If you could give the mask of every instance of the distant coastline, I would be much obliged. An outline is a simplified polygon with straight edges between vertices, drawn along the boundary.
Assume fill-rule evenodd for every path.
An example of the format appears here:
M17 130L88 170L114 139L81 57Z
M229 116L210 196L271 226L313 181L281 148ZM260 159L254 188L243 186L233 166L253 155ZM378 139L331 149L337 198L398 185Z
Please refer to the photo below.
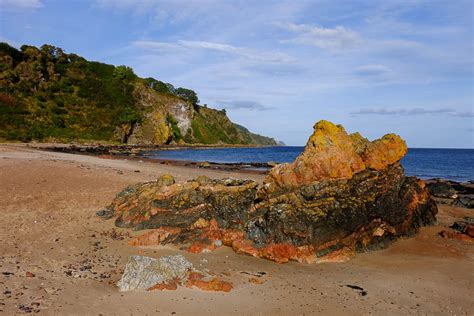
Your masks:
M17 144L20 145L48 151L98 156L102 158L119 159L144 160L161 164L202 168L208 168L218 170L229 170L264 174L276 164L293 161L302 150L303 146L276 146L254 145L208 145L202 144L184 145L137 145L79 144L39 143ZM408 175L415 176L425 180L437 178L460 182L474 181L474 168L470 163L474 158L474 149L414 148L409 148L408 154L402 159L402 163Z

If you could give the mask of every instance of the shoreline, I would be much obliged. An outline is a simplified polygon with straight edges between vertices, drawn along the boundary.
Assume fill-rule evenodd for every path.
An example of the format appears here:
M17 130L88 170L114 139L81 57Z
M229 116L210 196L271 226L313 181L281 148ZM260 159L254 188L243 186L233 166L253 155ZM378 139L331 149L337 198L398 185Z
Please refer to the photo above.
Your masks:
M0 296L0 310L7 314L19 313L31 307L47 314L154 314L159 313L185 315L248 315L256 313L277 315L290 314L330 314L334 315L435 313L468 314L472 305L470 295L474 289L472 275L468 272L474 259L474 246L458 240L442 238L439 233L457 220L472 213L469 209L439 204L438 225L423 228L416 236L395 241L389 248L360 254L346 263L301 264L292 262L283 265L245 255L240 255L225 247L210 253L191 254L176 247L140 247L127 245L130 238L145 233L116 227L112 221L104 221L94 214L109 203L115 195L129 185L156 180L160 174L170 173L180 182L203 174L212 178L233 177L243 179L248 177L262 182L264 175L152 163L145 160L104 159L94 156L43 151L24 146L0 145L0 207L3 216L0 222L0 248L2 292ZM142 293L120 293L116 286L128 257L137 254L157 258L164 255L182 254L198 268L212 271L216 276L232 283L235 290L225 294L188 289ZM367 293L364 297L347 285L362 287Z
M278 163L272 161L264 162L229 162L229 163L206 161L198 161L182 159L172 159L152 157L148 156L147 152L156 151L195 149L256 148L283 147L281 146L236 146L232 145L226 146L217 145L213 146L196 145L188 146L171 146L165 145L166 147L151 145L84 145L70 144L48 143L35 144L31 143L16 143L19 145L46 151L88 155L109 159L122 159L125 157L132 160L146 160L155 163L189 167L208 168L218 170L222 170L241 171L245 173L250 173L267 174L269 170ZM409 175L416 177L426 182L442 181L449 182L453 184L474 185L474 179L462 181L439 177L427 177L423 176ZM294 146L283 146L286 147L296 147Z

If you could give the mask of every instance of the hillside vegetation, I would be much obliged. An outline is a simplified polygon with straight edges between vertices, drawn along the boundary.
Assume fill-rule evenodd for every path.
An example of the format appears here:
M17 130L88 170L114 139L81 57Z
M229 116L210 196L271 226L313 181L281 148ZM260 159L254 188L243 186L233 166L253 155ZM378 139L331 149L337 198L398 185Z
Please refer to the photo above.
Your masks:
M87 60L75 54L67 54L62 49L49 45L44 45L40 48L24 45L19 50L5 43L0 43L0 140L37 141L98 141L134 144L240 144L277 145L274 139L251 133L245 128L231 122L223 110L217 110L199 105L199 99L194 91L184 88L176 88L172 85L152 78L138 78L130 67L122 66L115 66Z

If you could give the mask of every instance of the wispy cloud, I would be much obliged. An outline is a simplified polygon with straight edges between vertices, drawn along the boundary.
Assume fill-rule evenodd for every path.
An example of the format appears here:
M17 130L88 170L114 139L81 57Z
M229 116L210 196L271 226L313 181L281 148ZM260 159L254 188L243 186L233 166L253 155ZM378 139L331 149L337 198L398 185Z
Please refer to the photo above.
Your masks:
M247 110L264 111L273 109L273 107L264 106L264 105L256 101L248 100L217 100L215 101L223 107L223 108L230 109L236 109L234 110L241 109Z
M463 117L474 117L474 112L470 111L459 111L455 109L451 108L438 108L430 109L422 108L416 107L418 108L409 108L411 109L403 108L368 108L360 109L356 111L349 113L354 116L363 115L404 115L408 116L419 115L423 115L444 114L452 116Z
M358 34L350 29L342 26L337 26L333 28L326 28L305 24L299 24L288 23L284 24L276 24L280 27L297 34L295 38L284 40L281 42L288 43L296 43L316 46L316 47L324 49L337 50L352 48L358 45L361 40Z
M0 0L0 8L15 9L37 9L43 7L43 3L39 0Z
M171 43L152 41L136 41L132 42L132 46L138 47L144 49L148 49L160 51L179 50L191 49L215 51L244 58L252 61L268 63L287 63L292 62L295 60L286 54L278 52L271 52L259 51L243 47L240 47L227 44L202 41L194 41L180 40Z
M365 65L357 67L354 72L356 75L363 76L376 76L387 73L391 72L390 68L386 66L378 64L368 64L370 65Z
M134 47L151 50L161 51L165 51L174 50L180 47L177 44L154 41L135 41L131 43Z

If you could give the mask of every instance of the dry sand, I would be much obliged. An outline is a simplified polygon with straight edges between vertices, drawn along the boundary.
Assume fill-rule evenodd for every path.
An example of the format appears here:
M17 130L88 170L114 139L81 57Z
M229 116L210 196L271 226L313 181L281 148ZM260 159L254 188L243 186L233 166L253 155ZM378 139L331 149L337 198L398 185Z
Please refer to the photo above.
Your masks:
M104 221L97 218L94 213L108 204L116 193L129 184L156 179L160 174L171 173L180 181L204 174L213 177L243 177L261 180L262 176L164 165L134 161L101 159L96 157L38 151L23 145L0 145L0 296L0 313L10 314L38 311L43 314L141 315L145 314L208 315L281 315L345 314L350 315L374 314L379 315L419 314L473 314L473 244L440 238L437 233L457 218L471 214L473 210L442 206L438 215L439 226L423 228L417 236L398 241L385 250L361 254L349 262L306 265L293 262L283 265L260 259L236 254L227 248L221 248L212 253L192 254L169 247L134 247L126 245L128 237L122 240L111 234L114 228L113 221ZM229 293L215 293L183 288L177 290L142 293L119 293L115 285L129 255L140 254L154 257L182 253L200 269L209 269L221 278L234 283L234 290ZM121 234L139 235L128 230L116 229ZM353 285L363 288L367 293L347 287ZM259 280L262 284L248 282L252 278Z

